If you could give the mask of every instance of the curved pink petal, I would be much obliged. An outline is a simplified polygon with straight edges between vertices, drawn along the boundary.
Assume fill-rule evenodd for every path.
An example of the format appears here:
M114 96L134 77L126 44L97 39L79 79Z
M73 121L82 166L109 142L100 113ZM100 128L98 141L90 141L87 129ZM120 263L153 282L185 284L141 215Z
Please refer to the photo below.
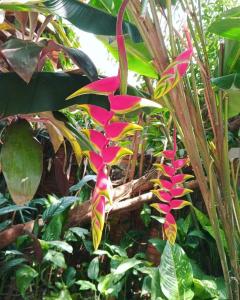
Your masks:
M79 105L79 107L81 107L85 109L91 117L92 118L94 122L103 127L111 120L114 114L114 113L105 109L104 108L93 105L82 104L84 105Z
M107 138L113 141L117 141L117 140L121 139L127 135L131 135L132 134L137 130L142 130L142 127L138 125L130 123L124 122L113 122L115 123L108 124L104 127L106 134Z
M173 165L175 169L180 169L184 166L189 162L189 159L187 158L183 159L179 159L173 162Z
M176 151L172 150L164 150L166 151L162 151L162 153L166 159L173 160L174 160L176 153Z
M136 96L124 95L111 95L107 98L109 98L110 106L112 111L117 114L124 114L140 108L145 107L161 108L161 106L157 103L147 99L141 98Z
M170 213L169 212L166 216L164 226L163 224L164 230L164 232L168 241L172 244L174 244L176 239L177 230L177 226L174 218L172 214Z
M175 188L171 190L171 194L173 198L176 197L176 198L181 197L191 192L193 192L192 190L180 187L176 187L178 188Z
M169 205L160 203L154 203L149 206L151 206L155 208L155 209L161 213L165 214L170 213L168 212L172 209L171 208Z
M102 156L93 151L85 151L84 154L88 157L90 166L92 170L96 173L98 173L98 172L103 166L103 161Z
M94 94L107 95L112 94L118 89L120 85L120 81L119 76L115 76L113 77L109 77L98 80L87 85L78 90L72 94L68 97L67 96L67 100L71 99L80 95L87 94Z
M193 178L194 176L187 174L179 174L175 175L172 177L171 178L172 183L175 184L180 184L187 180L188 179Z
M173 209L180 209L184 207L185 206L191 205L191 203L187 201L183 200L172 200L170 204L172 210Z
M107 145L108 141L104 135L100 132L96 130L92 129L85 129L81 131L84 133L85 133L88 138L95 148L100 152L101 152L103 148Z
M160 189L161 190L152 190L152 193L156 195L161 201L165 202L169 202L173 199L172 198L171 194Z
M161 171L165 176L170 177L174 176L175 172L175 169L171 166L163 164L154 164L155 167L156 165L157 170Z
M132 151L126 148L118 146L111 146L113 147L108 147L104 148L102 152L103 160L105 164L112 165L117 164L120 159L124 156L127 155L131 155L133 154Z

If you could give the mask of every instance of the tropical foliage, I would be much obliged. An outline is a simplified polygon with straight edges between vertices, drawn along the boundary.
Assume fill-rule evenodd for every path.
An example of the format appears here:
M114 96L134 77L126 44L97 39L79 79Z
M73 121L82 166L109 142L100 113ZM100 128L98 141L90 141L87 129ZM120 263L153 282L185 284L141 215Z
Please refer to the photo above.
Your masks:
M239 251L240 247L239 159L239 26L240 8L229 1L187 1L91 0L87 2L57 0L11 1L0 1L0 31L1 141L0 158L1 166L0 189L0 295L0 299L127 299L176 300L239 299L240 291ZM118 73L105 78L82 49L74 27L93 34L119 63ZM128 84L129 70L133 71L138 83L133 87Z

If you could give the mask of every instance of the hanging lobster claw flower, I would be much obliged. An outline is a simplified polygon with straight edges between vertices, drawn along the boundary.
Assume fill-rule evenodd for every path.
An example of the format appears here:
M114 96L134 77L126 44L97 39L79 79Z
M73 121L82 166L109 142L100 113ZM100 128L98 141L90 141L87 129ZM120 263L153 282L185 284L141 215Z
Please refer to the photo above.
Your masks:
M118 146L113 146L111 147L107 147L103 149L102 154L103 159L104 163L108 165L112 165L117 164L120 159L124 156L128 155L132 155L133 153L132 151L126 148Z
M161 201L169 203L167 202L169 202L173 199L172 198L171 194L160 189L158 190L152 190L151 192L158 197Z
M154 164L154 166L155 166L157 170L161 171L165 176L170 177L174 176L175 173L175 169L171 166L163 164Z
M113 77L109 77L98 80L91 83L81 88L72 94L68 97L67 96L67 100L71 99L78 96L85 94L89 94L108 95L112 94L119 88L120 84L120 81L119 76L115 76Z
M154 208L161 213L165 214L169 213L171 209L170 205L159 203L154 203L150 205L150 206Z
M91 221L92 233L94 249L96 250L98 247L100 243L104 226L105 218L105 206L106 200L104 196L103 195L95 194L92 199L92 214Z
M81 131L85 134L96 149L97 151L101 152L103 148L107 145L108 141L104 135L100 132L96 130L92 129L85 129Z
M180 80L185 74L187 70L190 61L192 57L193 52L193 48L191 43L190 36L189 32L186 29L186 34L188 45L188 49L184 51L179 55L176 58L167 68L162 74L160 81L157 84L156 88L154 92L154 98L157 99L163 96L169 92L169 91L175 87Z
M179 174L175 175L170 178L173 184L180 184L184 182L189 179L194 177L193 175L185 174Z
M85 151L84 153L88 158L91 169L96 173L98 173L98 172L103 166L103 160L102 156L93 151Z
M179 187L171 189L171 192L172 198L177 197L175 198L181 197L191 192L193 192L192 190L181 187Z
M183 200L172 200L170 204L171 209L180 209L186 206L187 206L191 205L191 203L187 201Z
M82 104L84 105L79 105L80 108L84 108L88 113L91 117L95 123L103 127L111 120L114 114L114 113L105 109L104 108L93 105L87 104Z
M183 158L185 159L180 159L173 161L173 165L176 170L183 168L189 161L189 159L187 158Z
M106 125L104 129L105 129L106 137L111 140L113 141L117 141L128 135L132 135L135 131L140 130L142 130L142 126L138 126L140 125L124 122L113 122L115 123L108 124Z
M147 99L141 98L136 96L124 95L111 95L107 98L109 98L110 105L111 111L112 111L117 114L124 114L144 107L161 108L162 106L157 103Z
M166 216L164 226L163 224L164 230L164 232L168 241L172 244L174 244L176 239L177 230L177 226L174 218L172 214L170 213L169 212Z

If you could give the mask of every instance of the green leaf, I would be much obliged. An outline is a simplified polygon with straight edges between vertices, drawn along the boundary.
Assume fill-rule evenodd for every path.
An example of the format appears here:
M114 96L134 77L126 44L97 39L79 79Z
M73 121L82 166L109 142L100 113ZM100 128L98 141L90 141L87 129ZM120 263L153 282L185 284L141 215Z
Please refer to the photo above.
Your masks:
M71 48L64 47L62 46L63 51L68 55L77 66L81 68L81 69L88 77L91 81L94 81L98 79L98 75L97 70L95 66L91 60L84 52L79 49Z
M218 292L216 283L212 280L203 280L195 279L194 277L193 281L194 285L193 289L194 293L194 299L205 300L217 298L218 299L219 294Z
M210 222L210 221L207 216L195 207L194 206L194 210L197 218L203 229L206 231L215 239L215 234ZM224 232L221 228L220 230L220 234L223 244L225 248L226 250L227 248L227 244Z
M136 44L132 42L129 38L126 38L125 40L127 55L128 62L128 66L129 70L133 71L141 75L142 75L157 79L158 75L155 69L153 64L152 59L144 44L145 43L140 43ZM118 50L116 40L110 42L105 38L99 38L104 45L117 61L118 61L119 57L118 54Z
M43 213L42 217L44 221L47 219L52 218L50 217L56 216L60 214L64 211L76 201L79 199L77 197L73 197L69 196L70 197L65 197L58 199L56 203L54 203L47 208Z
M209 30L209 31L214 33L218 35L229 39L238 40L240 41L240 6L238 6L226 12L219 16L217 20L210 25Z
M25 210L29 209L27 210L35 210L35 208L28 207L26 206L10 205L11 206L4 207L0 209L0 216L3 215L13 212L18 211Z
M49 241L39 240L42 248L45 250L52 249L52 248L55 249L62 251L67 251L65 252L72 253L73 251L73 247L66 242L64 241Z
M94 284L88 281L84 280L79 280L75 282L77 283L76 284L80 285L80 290L89 290L96 291L96 288Z
M49 241L59 240L62 232L63 221L64 219L63 215L60 214L53 217L49 223L45 226L45 230L42 237L44 240Z
M223 74L221 75L227 75L232 73L236 73L240 72L240 42L232 40L229 40L225 39L224 44L224 50L223 69Z
M2 231L8 227L12 222L12 220L7 220L0 223L0 231Z
M93 280L96 280L98 278L99 272L99 257L95 257L90 263L87 271L88 277Z
M24 120L19 120L8 127L7 130L6 138L1 150L1 164L3 173L11 196L16 204L21 205L32 199L36 192L41 179L43 165L43 157L41 145L33 138L33 132L29 123Z
M124 260L114 271L114 275L118 275L123 274L129 270L142 263L142 261L135 258L131 258Z
M77 273L75 268L73 267L69 267L64 271L63 276L64 283L68 286L66 287L71 287L74 283L75 285L75 281L76 273Z
M33 74L36 69L39 59L39 55L43 48L43 45L37 44L31 41L22 40L15 38L11 38L0 47L1 52L12 68L23 80L29 83Z
M19 291L23 298L25 295L26 291L30 286L34 278L35 278L38 276L38 272L31 267L27 265L22 265L16 272L16 285Z
M151 278L152 278L151 283L151 300L156 300L165 299L165 298L161 290L160 281L160 275L159 268L153 268Z
M75 74L61 73L42 72L40 73L34 73L32 79L28 84L21 79L16 73L0 73L0 87L1 91L0 100L0 111L1 117L11 116L12 115L59 110L76 104L92 104L109 109L109 102L106 96L86 95L80 96L70 101L64 101L68 96L77 90L89 83L87 77Z
M82 239L85 239L86 236L89 235L89 231L87 229L78 227L72 227L67 230L73 233L77 236Z
M160 277L161 283L160 281L162 291L168 300L188 300L192 299L194 295L191 289L193 278L192 268L190 263L185 253L180 246L176 245L178 244L171 245L167 242L166 246L163 253L161 257L161 262L159 270L160 272Z
M90 181L95 181L96 183L96 177L98 176L94 175L87 175L85 176L76 184L71 187L70 187L69 191L72 192L79 191L84 185Z
M68 290L66 289L62 289L61 291L57 292L51 292L51 295L49 296L43 297L43 300L73 300L73 299L70 294Z
M65 261L64 255L61 253L54 250L48 250L47 254L44 257L44 261L50 262L57 267L65 269L66 268L67 268Z
M110 15L98 9L92 7L82 2L75 0L52 0L50 1L45 1L44 4L52 13L64 18L71 22L75 26L82 30L93 33L97 35L102 35L115 36L116 32L116 17ZM129 34L134 41L139 42L141 39L140 35L136 27L128 22L123 22L123 31L125 34Z
M6 262L4 264L1 268L0 271L0 277L5 276L6 276L7 273L13 269L16 269L17 266L22 264L22 263L27 261L26 258L17 258L15 259L9 260Z

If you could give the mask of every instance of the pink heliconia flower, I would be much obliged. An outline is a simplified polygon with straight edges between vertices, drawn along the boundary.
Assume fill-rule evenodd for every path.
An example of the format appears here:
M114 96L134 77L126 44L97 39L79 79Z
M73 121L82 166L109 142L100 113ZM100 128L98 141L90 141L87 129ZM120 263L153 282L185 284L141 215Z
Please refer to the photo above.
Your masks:
M128 135L132 135L135 131L140 130L142 130L142 127L136 124L129 123L125 122L113 122L115 123L108 124L106 125L104 129L105 129L106 137L111 140L113 141L117 141Z
M171 179L172 183L176 185L176 184L180 184L191 178L195 177L194 176L187 174L178 174L171 177Z
M168 213L166 216L164 226L164 232L168 241L172 244L174 244L176 239L177 227L175 220L175 219L171 213Z
M107 145L108 141L106 137L100 132L96 130L92 129L85 129L81 131L88 137L88 138L91 143L98 152L101 152L106 145Z
M168 191L172 189L173 185L173 183L167 180L159 179L154 179L150 181L153 182L153 183L158 185L162 188L168 190Z
M174 160L176 153L176 151L172 150L164 150L166 151L162 151L162 153L166 159L173 160Z
M156 166L157 170L163 171L162 172L163 174L168 177L172 177L175 173L175 168L171 166L163 164L153 164Z
M177 197L175 198L181 197L191 192L193 192L192 190L180 187L175 188L171 189L171 192L170 190L172 197L173 198Z
M81 107L85 109L91 117L95 123L103 127L111 120L114 114L112 111L108 111L105 109L104 108L93 105L87 105L83 104L85 105L79 105L79 107Z
M170 205L158 203L152 203L154 204L149 205L153 207L161 213L165 214L169 213L171 209Z
M187 158L183 158L185 159L179 159L174 161L173 164L174 168L176 169L180 169L184 167L189 161L189 159Z
M118 163L118 162L123 156L128 155L132 155L133 153L132 151L127 148L122 147L118 146L110 146L112 147L107 147L103 149L102 154L103 160L105 164L109 165L113 165Z
M145 107L162 108L160 107L162 106L157 103L150 100L135 96L125 95L109 95L110 108L114 113L119 114L124 114L135 110L140 108Z
M91 166L91 168L95 173L99 173L97 172L102 168L103 168L104 164L103 166L103 160L102 156L93 151L85 151L84 154L88 157L90 166Z
M185 206L191 205L191 203L187 201L183 200L172 200L170 205L171 209L180 209L184 207Z
M86 94L90 94L109 95L115 93L115 91L119 88L120 84L120 80L119 76L112 76L114 77L109 77L98 80L91 83L83 87L72 94L67 98L67 100L71 99L80 95Z
M160 189L158 190L152 190L152 193L156 195L161 201L165 202L169 202L173 199L172 198L171 194Z

